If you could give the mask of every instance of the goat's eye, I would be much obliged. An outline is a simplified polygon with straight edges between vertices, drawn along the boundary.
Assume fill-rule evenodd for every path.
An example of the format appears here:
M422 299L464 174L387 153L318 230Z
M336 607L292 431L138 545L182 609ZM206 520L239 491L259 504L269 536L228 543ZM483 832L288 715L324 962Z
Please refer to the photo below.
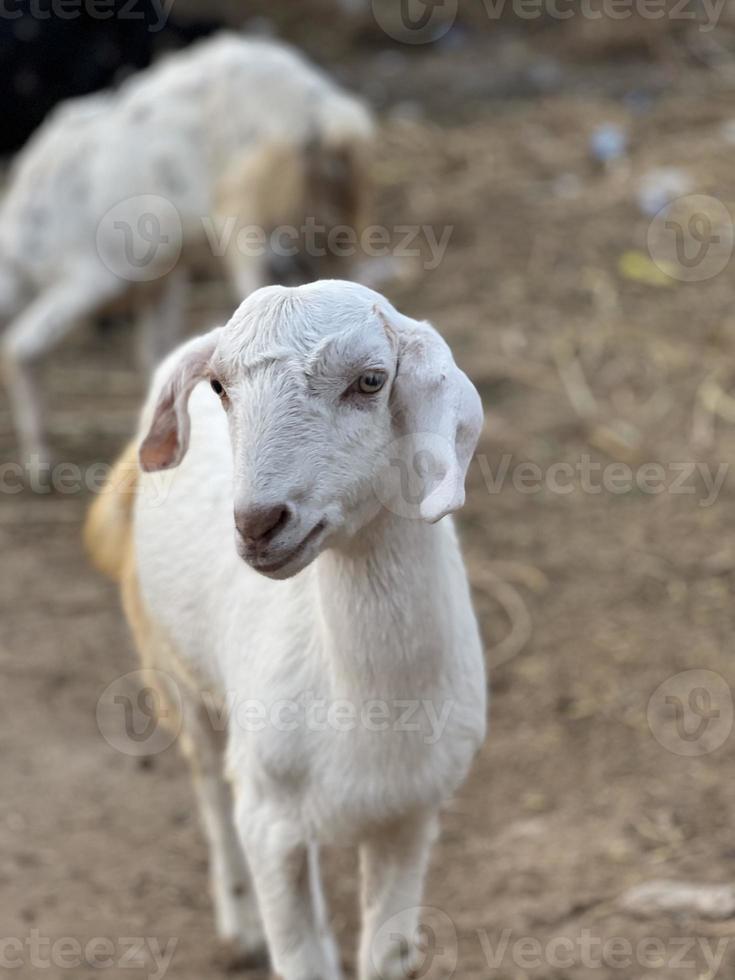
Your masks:
M386 379L386 373L377 371L371 371L363 374L358 380L357 386L360 392L367 394L374 394L381 390L385 383Z
M216 379L212 379L210 383L212 389L218 396L222 396L225 392L223 385Z

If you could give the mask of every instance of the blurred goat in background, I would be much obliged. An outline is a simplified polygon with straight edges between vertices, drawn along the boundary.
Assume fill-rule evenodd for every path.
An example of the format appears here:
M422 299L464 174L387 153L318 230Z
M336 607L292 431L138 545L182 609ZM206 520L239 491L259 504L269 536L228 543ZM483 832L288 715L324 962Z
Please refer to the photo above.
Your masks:
M349 261L304 248L304 227L361 227L366 199L365 157L373 129L370 111L292 49L279 43L225 33L200 43L127 81L120 89L67 102L54 111L15 162L0 213L0 324L8 324L2 342L3 366L21 451L31 471L47 465L47 457L35 369L40 358L87 316L129 300L140 321L146 366L150 369L180 339L189 271L195 254L206 247L223 262L239 299L273 280L292 284L337 274L350 277ZM285 241L275 233L281 228L289 233Z

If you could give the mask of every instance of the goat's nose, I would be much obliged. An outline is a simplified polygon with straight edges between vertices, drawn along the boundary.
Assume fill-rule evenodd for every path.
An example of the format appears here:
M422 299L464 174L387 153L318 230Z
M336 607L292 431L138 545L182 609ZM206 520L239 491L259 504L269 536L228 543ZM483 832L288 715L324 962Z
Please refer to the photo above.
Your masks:
M235 525L240 536L249 544L263 543L269 540L274 534L285 526L290 517L290 511L286 504L276 504L271 506L255 506L235 512Z

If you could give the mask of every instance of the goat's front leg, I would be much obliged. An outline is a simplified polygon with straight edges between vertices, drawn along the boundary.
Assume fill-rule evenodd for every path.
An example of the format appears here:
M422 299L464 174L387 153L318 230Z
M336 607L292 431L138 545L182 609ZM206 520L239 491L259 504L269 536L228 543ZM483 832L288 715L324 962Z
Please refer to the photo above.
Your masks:
M267 962L265 939L250 874L234 823L232 793L223 772L222 734L215 731L202 707L185 700L182 747L190 762L204 830L209 844L210 872L218 935L223 944L222 955L228 954L228 966L258 966Z
M359 980L408 980L416 975L422 959L418 929L419 910L431 845L437 833L437 816L433 813L412 816L381 827L362 843L360 855L362 876L362 930L359 960Z
M315 846L307 844L296 822L263 806L255 810L240 798L236 810L238 827L253 878L259 905L268 941L271 961L275 974L282 980L339 980L339 968L333 953L334 946L325 921Z

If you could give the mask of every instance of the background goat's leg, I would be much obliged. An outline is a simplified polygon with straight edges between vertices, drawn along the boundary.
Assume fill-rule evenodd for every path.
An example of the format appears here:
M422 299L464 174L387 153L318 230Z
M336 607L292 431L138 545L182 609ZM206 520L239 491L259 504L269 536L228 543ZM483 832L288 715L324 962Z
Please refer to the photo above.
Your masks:
M241 240L240 234L243 230L241 223L237 223L226 233L222 232L224 244L222 258L225 271L233 292L239 303L254 291L268 284L266 246L249 245ZM222 215L223 227L227 227L228 216Z
M163 359L181 340L184 334L189 288L189 281L186 269L178 267L169 273L157 287L149 289L142 303L138 319L138 333L139 355L141 366L148 374L152 374L154 369Z
M325 934L318 868L297 824L277 813L261 810L254 813L244 797L237 816L237 820L254 879L269 945L273 969L281 980L338 980L338 969L329 952L333 947L331 939Z
M431 845L436 835L437 821L434 813L408 818L386 826L363 842L361 849L362 893L362 931L359 961L359 980L407 980L412 976L422 957L416 946L418 922L424 879L429 859Z
M12 414L23 458L32 473L43 469L48 463L48 455L43 432L41 398L36 376L40 357L52 348L84 318L92 313L105 301L124 289L125 285L115 277L94 276L95 270L83 269L78 276L53 285L36 297L24 311L11 322L2 340L2 361Z
M0 333L4 330L11 318L17 315L23 304L23 286L18 275L7 263L0 259Z
M267 947L250 874L234 823L234 806L230 786L224 775L224 734L214 729L202 706L187 705L184 712L184 750L190 762L203 826L209 847L211 880L218 937L228 946L238 966L259 966L267 962Z

